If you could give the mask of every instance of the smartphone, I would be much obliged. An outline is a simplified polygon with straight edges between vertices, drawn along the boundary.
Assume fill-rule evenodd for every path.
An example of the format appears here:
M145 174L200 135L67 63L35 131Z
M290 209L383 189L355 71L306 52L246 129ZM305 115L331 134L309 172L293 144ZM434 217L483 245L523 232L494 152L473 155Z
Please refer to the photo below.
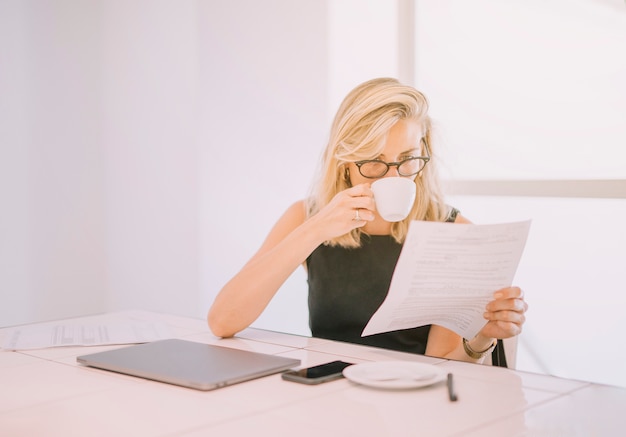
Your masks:
M318 384L342 378L343 377L342 370L353 364L341 361L334 361L312 367L296 370L292 370L282 373L282 379L311 385Z

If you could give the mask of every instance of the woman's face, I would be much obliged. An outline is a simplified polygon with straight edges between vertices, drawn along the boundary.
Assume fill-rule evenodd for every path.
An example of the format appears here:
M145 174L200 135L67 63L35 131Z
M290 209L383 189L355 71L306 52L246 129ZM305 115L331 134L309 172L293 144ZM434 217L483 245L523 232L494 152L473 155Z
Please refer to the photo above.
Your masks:
M422 129L419 123L413 120L402 119L397 122L389 131L383 151L379 156L371 158L383 161L387 163L397 163L411 157L416 157L425 155L421 141L423 134ZM351 162L348 165L351 185L353 186L364 183L371 183L381 177L366 177L362 175L357 164ZM383 177L396 177L401 176L398 172L398 166L391 166ZM365 166L361 166L361 172L367 173ZM414 181L416 175L406 176Z

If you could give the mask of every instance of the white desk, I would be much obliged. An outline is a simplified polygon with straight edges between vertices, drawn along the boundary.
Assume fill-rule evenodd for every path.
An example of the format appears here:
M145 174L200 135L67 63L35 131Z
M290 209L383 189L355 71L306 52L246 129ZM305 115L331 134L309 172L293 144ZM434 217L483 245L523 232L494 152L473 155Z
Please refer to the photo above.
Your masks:
M218 339L209 332L205 321L143 312L129 312L122 315L141 320L162 320L169 324L177 337L194 341L299 358L305 367L339 359L352 362L406 360L433 363L454 374L459 401L450 403L444 383L420 389L393 391L368 388L343 379L316 386L308 386L282 380L278 374L207 392L189 389L80 366L75 361L76 356L121 346L56 348L14 352L0 350L0 436L255 436L437 436L600 436L623 435L626 424L626 389L498 368L450 361L362 346L248 328L234 339ZM105 315L84 319L100 320ZM0 330L0 342L5 330Z

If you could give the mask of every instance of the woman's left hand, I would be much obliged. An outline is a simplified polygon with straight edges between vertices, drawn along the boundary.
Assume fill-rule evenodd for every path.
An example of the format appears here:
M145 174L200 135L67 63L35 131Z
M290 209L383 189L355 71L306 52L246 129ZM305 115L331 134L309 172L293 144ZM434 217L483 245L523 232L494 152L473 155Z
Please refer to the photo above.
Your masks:
M503 339L515 336L521 333L523 325L525 321L525 316L528 306L523 297L523 291L518 287L506 287L494 293L494 299L487 304L484 316L488 323L481 329L480 334L486 337Z

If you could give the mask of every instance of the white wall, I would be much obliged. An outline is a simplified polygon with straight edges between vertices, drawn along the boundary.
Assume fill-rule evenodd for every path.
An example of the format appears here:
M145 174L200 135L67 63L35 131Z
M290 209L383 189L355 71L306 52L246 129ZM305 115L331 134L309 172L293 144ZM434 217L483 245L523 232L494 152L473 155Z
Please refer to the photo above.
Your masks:
M204 317L215 293L255 250L273 222L291 202L304 196L326 136L328 91L327 2L255 1L87 1L57 0L47 3L33 0L0 2L0 168L2 209L0 230L0 326L127 308L138 308ZM304 284L296 301L302 307Z
M100 22L100 13L96 4L73 2L31 2L3 1L0 5L0 230L0 326L101 311L107 302L106 237L104 180L100 73L102 62L99 51L100 35L96 30Z
M204 315L217 292L243 265L260 245L274 223L290 204L307 195L309 185L327 136L328 114L328 19L326 2L278 0L260 2L253 0L241 2L225 0L218 2L201 2L199 11L200 73L202 84L199 94L199 168L203 190L200 197L202 293L200 306ZM261 317L255 326L302 333L308 333L308 320L306 314L306 282L302 271L296 271Z
M200 215L199 200L201 191L198 161L200 154L197 131L199 94L197 6L195 2L105 1L97 4L101 19L98 30L101 52L100 89L102 94L100 104L102 129L100 133L104 175L103 181L106 253L106 286L107 308L143 308L183 314L200 314L197 310L200 291L199 267Z

